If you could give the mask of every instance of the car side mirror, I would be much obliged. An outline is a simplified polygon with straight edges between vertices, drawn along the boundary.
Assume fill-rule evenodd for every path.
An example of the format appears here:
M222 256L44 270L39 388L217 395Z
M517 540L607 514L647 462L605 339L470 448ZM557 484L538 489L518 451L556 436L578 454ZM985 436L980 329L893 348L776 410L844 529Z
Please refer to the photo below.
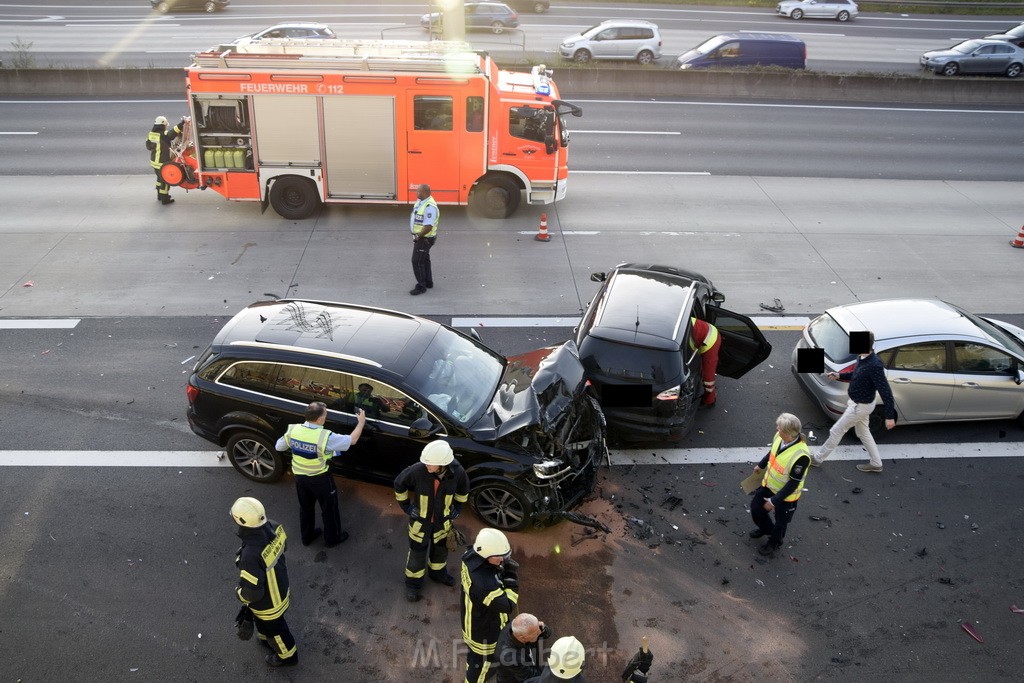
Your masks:
M1018 367L1015 373L1014 381L1018 385L1024 384L1024 368Z
M409 432L409 436L414 439L427 439L440 432L441 426L434 423L427 417L421 417L416 420L410 425Z
M604 282L607 276L605 272L595 272L590 275L590 280L596 282Z
M725 294L716 290L712 294L712 300L718 304L725 303Z

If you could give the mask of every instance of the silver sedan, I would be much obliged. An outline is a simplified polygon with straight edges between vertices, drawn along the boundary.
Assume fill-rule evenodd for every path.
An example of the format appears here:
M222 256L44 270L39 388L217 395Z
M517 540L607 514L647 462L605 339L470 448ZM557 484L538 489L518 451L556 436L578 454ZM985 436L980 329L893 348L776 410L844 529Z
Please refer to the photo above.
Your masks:
M954 305L935 299L891 299L845 305L829 309L807 326L794 350L792 370L801 386L833 422L846 408L848 384L814 372L797 372L797 357L800 349L824 349L825 372L852 369L857 356L850 353L850 331L872 331L875 335L875 349L886 368L886 374L895 399L898 421L903 424L954 421L1015 419L1024 427L1024 330L1010 324L974 315ZM881 424L881 403L872 417L872 432Z
M1002 74L1009 78L1016 78L1024 69L1024 50L1009 42L989 39L972 39L958 44L948 49L925 52L920 59L921 68L947 76L953 76L959 74Z

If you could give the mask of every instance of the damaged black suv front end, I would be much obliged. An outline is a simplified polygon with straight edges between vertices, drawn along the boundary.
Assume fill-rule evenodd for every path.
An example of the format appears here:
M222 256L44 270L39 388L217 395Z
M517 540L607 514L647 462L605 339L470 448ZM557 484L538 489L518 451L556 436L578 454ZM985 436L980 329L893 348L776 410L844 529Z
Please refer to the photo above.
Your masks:
M533 466L515 471L505 470L500 477L474 476L471 504L484 520L501 528L516 530L531 525L540 526L560 519L594 490L598 468L607 455L605 420L598 404L588 387L574 341L559 346L541 349L509 359L491 405L469 430L478 441L492 441L499 451L518 454Z

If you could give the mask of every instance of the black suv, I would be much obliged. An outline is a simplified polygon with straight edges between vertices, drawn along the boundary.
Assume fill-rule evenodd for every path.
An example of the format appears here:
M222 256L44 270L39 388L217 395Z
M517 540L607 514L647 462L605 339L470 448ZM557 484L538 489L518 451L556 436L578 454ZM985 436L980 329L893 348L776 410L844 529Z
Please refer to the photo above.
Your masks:
M703 390L701 360L692 343L691 316L715 324L722 338L717 374L737 379L771 355L771 346L750 318L719 308L725 298L706 277L692 271L661 265L621 264L609 273L592 273L591 280L605 283L586 309L575 336L580 356L608 421L609 434L621 441L681 440L692 427Z
M335 474L390 485L401 470L417 460L424 444L440 437L448 442L471 479L470 505L487 525L512 531L554 520L593 491L597 468L606 453L604 417L589 390L574 342L506 359L469 336L431 320L389 310L333 302L282 300L254 303L230 319L198 361L187 385L189 425L195 433L225 448L232 465L247 478L264 483L278 480L288 468L287 456L273 447L290 423L300 422L307 403L319 400L329 405L327 428L347 434L355 425L356 404L369 407L365 429L357 444L331 461Z

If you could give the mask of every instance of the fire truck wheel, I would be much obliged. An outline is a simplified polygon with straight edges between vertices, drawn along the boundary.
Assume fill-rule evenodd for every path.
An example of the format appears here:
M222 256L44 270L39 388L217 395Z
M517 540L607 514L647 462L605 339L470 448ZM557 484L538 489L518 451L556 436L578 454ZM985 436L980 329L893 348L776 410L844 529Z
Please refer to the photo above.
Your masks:
M284 176L275 180L270 190L270 204L278 214L287 219L297 220L309 217L319 208L320 200L312 183L304 179L291 176Z
M512 179L505 176L497 175L480 181L471 195L470 202L473 209L484 217L498 219L507 218L515 212L519 205L521 197L521 191L517 184Z

